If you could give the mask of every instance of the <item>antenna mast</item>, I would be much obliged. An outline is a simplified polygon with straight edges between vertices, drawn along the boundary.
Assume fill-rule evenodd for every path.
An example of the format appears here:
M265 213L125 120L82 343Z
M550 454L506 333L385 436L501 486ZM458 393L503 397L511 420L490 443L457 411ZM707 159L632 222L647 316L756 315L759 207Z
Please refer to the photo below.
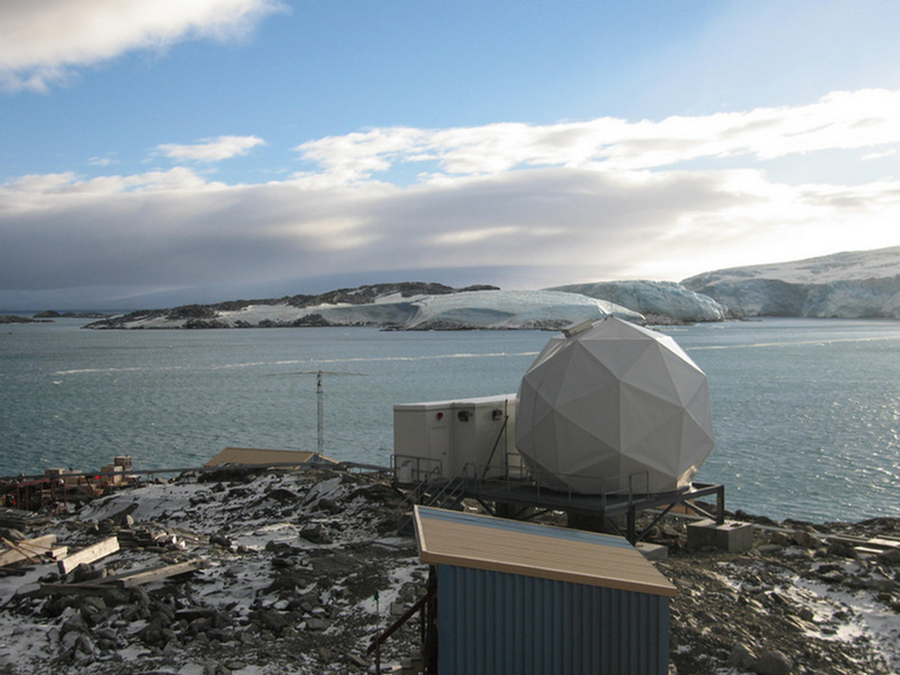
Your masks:
M323 456L324 446L324 424L323 381L323 371L319 370L316 374L317 380L317 453Z

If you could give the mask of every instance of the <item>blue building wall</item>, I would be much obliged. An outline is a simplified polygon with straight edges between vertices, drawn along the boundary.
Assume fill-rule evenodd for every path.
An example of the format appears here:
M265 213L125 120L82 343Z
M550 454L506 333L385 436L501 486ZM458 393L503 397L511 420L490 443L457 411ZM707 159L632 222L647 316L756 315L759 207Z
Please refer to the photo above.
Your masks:
M441 564L437 566L438 620L438 662L440 675L644 675L665 675L668 671L669 619L669 597Z

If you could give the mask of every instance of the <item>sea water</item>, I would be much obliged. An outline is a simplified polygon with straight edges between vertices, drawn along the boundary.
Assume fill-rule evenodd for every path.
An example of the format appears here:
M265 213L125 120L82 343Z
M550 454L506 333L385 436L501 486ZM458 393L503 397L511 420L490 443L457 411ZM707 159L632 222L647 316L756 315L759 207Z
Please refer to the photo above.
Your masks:
M531 362L553 333L534 331L394 332L363 328L99 331L80 329L85 320L60 319L50 323L0 326L0 475L33 474L54 467L93 471L122 453L133 456L136 469L198 467L226 446L316 450L318 442L317 404L322 401L324 452L339 459L389 466L393 441L392 406L398 403L469 398L514 392ZM900 516L900 322L793 319L767 319L664 328L708 375L717 443L696 479L726 485L726 505L780 519L851 520L880 516ZM316 372L323 371L321 396L317 391Z

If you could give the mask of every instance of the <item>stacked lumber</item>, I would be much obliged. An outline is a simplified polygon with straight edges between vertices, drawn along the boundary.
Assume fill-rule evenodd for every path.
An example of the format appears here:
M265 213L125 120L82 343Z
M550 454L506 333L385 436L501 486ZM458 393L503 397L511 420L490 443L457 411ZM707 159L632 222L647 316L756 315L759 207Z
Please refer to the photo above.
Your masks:
M46 593L79 593L94 594L105 590L130 588L140 585L192 572L200 568L200 561L190 560L183 562L158 566L100 578L83 582L61 583L41 583L41 590Z
M900 537L895 537L888 535L882 534L875 537L858 537L847 535L833 535L827 538L832 542L839 542L850 546L857 554L878 556L891 558L895 561L900 561Z
M196 545L204 539L191 533L182 531L178 532L167 529L151 529L147 527L120 528L116 533L122 548L139 548L154 551L162 551L168 549L176 549L183 550L189 544Z
M13 566L24 561L31 564L41 564L51 561L56 561L61 577L65 577L81 565L89 565L120 550L119 537L112 536L70 554L67 546L55 546L57 535L50 534L39 537L14 541L0 536L0 541L5 546L0 549L0 574L18 574L24 572L23 568ZM192 560L107 576L86 582L64 583L44 583L40 585L44 592L93 592L117 588L127 588L195 571L200 567L200 562ZM150 539L156 544L156 539Z
M5 548L0 551L0 568L6 573L14 572L8 568L13 565L25 561L34 564L43 561L48 558L57 559L65 557L68 551L67 546L55 547L56 535L51 534L39 537L14 541L4 537L0 538Z
M26 532L50 521L48 516L43 515L29 511L18 509L12 509L4 507L0 509L0 527L11 528L22 532Z

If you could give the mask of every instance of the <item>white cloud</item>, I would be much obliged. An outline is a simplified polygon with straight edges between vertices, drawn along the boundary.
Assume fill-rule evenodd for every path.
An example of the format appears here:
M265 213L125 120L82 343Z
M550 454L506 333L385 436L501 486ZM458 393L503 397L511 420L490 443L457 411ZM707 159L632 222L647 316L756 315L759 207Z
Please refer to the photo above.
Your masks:
M469 228L462 230L442 233L432 238L437 245L464 245L479 244L493 240L501 243L519 235L528 235L528 232L523 232L522 228L514 226L506 226L502 227L485 227ZM533 230L529 234L536 234Z
M529 166L592 167L607 170L634 170L676 166L693 160L746 156L758 161L831 149L875 148L900 142L900 91L862 90L853 92L834 92L807 106L755 109L751 111L690 117L674 116L659 121L643 120L635 123L613 118L539 126L509 123L431 131L411 128L386 128L311 141L296 147L306 160L313 161L335 176L355 181L390 169L394 164L427 161L436 162L444 173L455 175L488 174Z
M104 157L93 157L89 158L88 163L89 165L97 167L106 167L116 163L116 161L113 156L108 156Z
M70 174L27 177L0 187L0 288L49 288L111 284L206 285L226 277L234 281L324 275L339 270L376 271L407 269L533 267L534 277L519 280L522 288L596 278L647 277L677 279L700 271L737 264L803 257L843 249L872 248L896 243L895 224L900 216L900 182L883 181L862 186L774 184L756 171L599 172L587 169L543 168L405 189L376 183L347 187L315 187L300 181L238 187L209 182L187 169L81 180ZM500 278L474 278L470 281L504 283ZM540 277L538 268L553 272Z
M132 0L125 2L118 0L42 0L38 2L0 2L0 87L13 91L26 89L47 92L52 85L64 83L80 68L110 60L133 50L162 48L187 39L208 38L223 40L241 38L254 28L261 19L275 12L286 10L281 0Z
M892 149L881 152L877 152L866 154L861 158L866 161L881 159L893 156L897 153L896 149Z
M263 140L255 136L221 136L216 138L204 139L199 143L191 145L165 144L157 146L156 150L169 158L199 162L215 162L247 154L254 147L266 144Z
M0 225L8 225L3 218L14 214L19 217L46 212L64 213L71 209L85 207L96 208L98 200L119 198L146 193L177 193L184 197L197 198L201 193L220 190L226 186L219 183L208 182L188 168L177 167L166 171L154 171L141 174L100 176L92 179L84 179L71 172L24 176L5 184L0 184Z
M192 285L325 275L340 271L370 273L420 269L424 278L435 268L494 270L469 280L508 286L504 270L520 270L514 282L520 288L605 278L678 279L710 269L899 244L896 224L900 219L900 179L789 183L777 181L761 169L758 158L842 148L877 150L898 141L895 107L900 92L864 91L830 95L809 106L633 123L612 119L544 126L505 124L438 130L389 128L321 139L298 147L307 159L318 163L322 170L260 185L225 185L187 168L86 178L70 173L27 176L0 185L0 290L110 285ZM233 156L262 142L252 136L210 139L192 146L160 146L179 159L214 159ZM405 188L371 177L401 162L429 162L442 171ZM706 157L702 169L684 162Z
M296 150L302 153L305 159L318 163L332 175L342 180L349 181L369 177L372 173L386 170L390 168L392 161L415 161L420 159L411 154L428 142L428 132L416 129L402 128L374 129L368 132L356 132L344 136L328 137L297 146Z

